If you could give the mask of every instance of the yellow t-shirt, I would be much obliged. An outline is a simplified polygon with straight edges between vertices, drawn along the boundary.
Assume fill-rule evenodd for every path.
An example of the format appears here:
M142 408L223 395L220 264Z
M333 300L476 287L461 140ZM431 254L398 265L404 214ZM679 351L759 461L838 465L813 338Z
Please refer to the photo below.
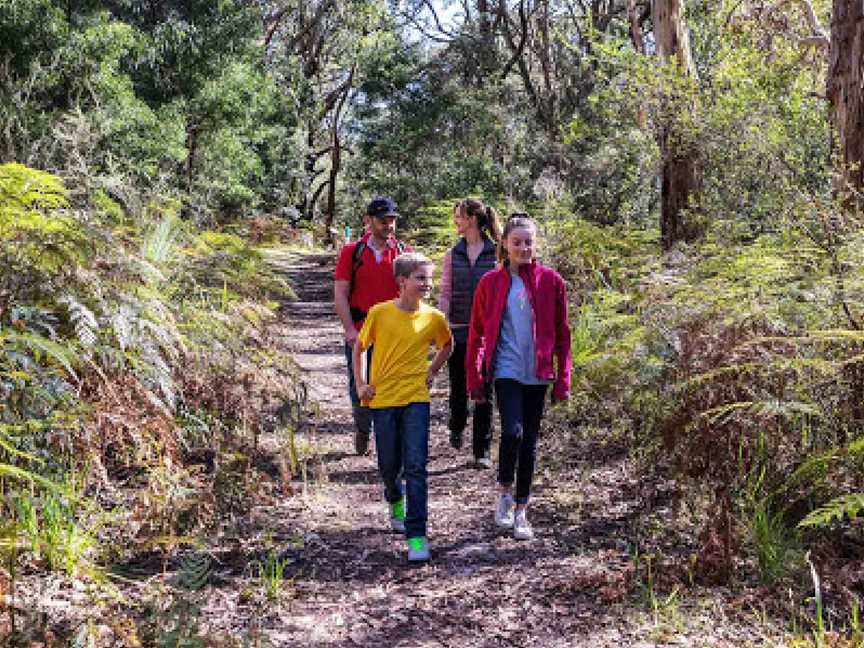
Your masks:
M422 303L417 311L407 312L401 309L392 301L380 303L372 307L358 336L361 352L374 344L369 382L375 389L374 399L362 403L372 408L396 407L418 402L428 402L430 398L426 380L429 362L429 348L433 343L439 350L451 340L451 333L444 314L436 308Z

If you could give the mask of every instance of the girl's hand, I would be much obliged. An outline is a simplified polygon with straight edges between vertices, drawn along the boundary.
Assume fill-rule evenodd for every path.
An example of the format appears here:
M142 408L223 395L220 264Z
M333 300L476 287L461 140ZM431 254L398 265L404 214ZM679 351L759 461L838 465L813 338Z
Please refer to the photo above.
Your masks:
M375 394L375 388L369 384L365 384L358 387L358 395L361 401L370 401L374 398Z

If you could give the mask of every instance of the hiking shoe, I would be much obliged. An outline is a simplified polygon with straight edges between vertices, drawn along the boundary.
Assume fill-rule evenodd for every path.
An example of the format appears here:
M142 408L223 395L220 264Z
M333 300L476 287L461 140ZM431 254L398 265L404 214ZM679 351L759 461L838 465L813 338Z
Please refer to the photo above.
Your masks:
M356 454L361 456L367 454L369 447L370 433L367 431L363 431L357 428L354 433L354 445Z
M390 510L390 524L391 528L394 532L405 533L405 499L404 497L399 500L389 504Z
M430 556L426 537L416 537L407 539L408 549L408 562L424 562L429 560Z
M451 447L455 449L461 449L463 444L463 438L462 431L451 430L450 432L449 439Z
M492 467L492 463L491 459L487 456L483 456L475 458L474 467L478 469L489 469Z
M498 500L495 515L495 521L498 526L504 528L512 528L514 525L514 501L511 495L501 495Z
M527 519L527 514L526 509L520 509L515 513L513 525L514 534L514 538L518 540L529 540L533 538L534 534L530 524Z

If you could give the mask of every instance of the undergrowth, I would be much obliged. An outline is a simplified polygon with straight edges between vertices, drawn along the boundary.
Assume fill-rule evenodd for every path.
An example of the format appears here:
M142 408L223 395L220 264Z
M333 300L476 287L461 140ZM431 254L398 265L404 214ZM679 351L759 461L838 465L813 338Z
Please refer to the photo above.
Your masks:
M854 306L862 293L860 237L855 226L832 238L820 237L802 226L748 240L731 240L711 231L700 244L682 245L662 256L657 255L657 232L652 228L600 226L574 218L550 224L541 252L570 284L574 390L564 415L577 428L599 430L624 443L642 470L675 478L677 499L698 510L702 531L680 541L694 552L681 567L699 582L744 584L754 581L770 588L792 587L804 601L811 577L803 555L808 548L822 577L822 602L848 631L851 611L863 583L853 576L861 534L857 516L861 510L864 404L864 336L857 330ZM837 256L845 263L842 282L837 278Z
M255 497L279 490L278 480L292 478L292 468L270 476L255 468L262 433L300 427L308 407L293 360L268 339L281 301L292 297L291 288L243 232L199 231L178 216L179 203L159 196L141 196L139 209L131 213L100 191L73 195L58 177L17 164L0 165L0 388L0 520L0 593L13 601L0 623L0 635L13 645L35 639L23 630L38 627L24 610L16 609L17 581L38 570L54 570L85 581L105 583L113 564L126 564L156 551L163 569L181 548L197 545L202 534L227 523ZM180 645L181 637L163 633L160 645ZM179 629L192 607L175 613ZM76 640L86 636L86 624L73 635ZM279 416L284 410L295 412L287 421Z

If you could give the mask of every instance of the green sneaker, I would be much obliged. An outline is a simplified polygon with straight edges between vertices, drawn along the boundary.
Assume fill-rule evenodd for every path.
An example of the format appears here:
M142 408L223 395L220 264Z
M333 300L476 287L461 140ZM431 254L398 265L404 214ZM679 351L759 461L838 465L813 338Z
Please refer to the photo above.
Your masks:
M429 560L430 556L426 537L416 537L407 539L408 549L408 562L424 562Z
M405 532L405 527L404 523L405 517L405 498L403 497L399 500L389 504L390 510L390 519L391 529L396 532L403 533Z

